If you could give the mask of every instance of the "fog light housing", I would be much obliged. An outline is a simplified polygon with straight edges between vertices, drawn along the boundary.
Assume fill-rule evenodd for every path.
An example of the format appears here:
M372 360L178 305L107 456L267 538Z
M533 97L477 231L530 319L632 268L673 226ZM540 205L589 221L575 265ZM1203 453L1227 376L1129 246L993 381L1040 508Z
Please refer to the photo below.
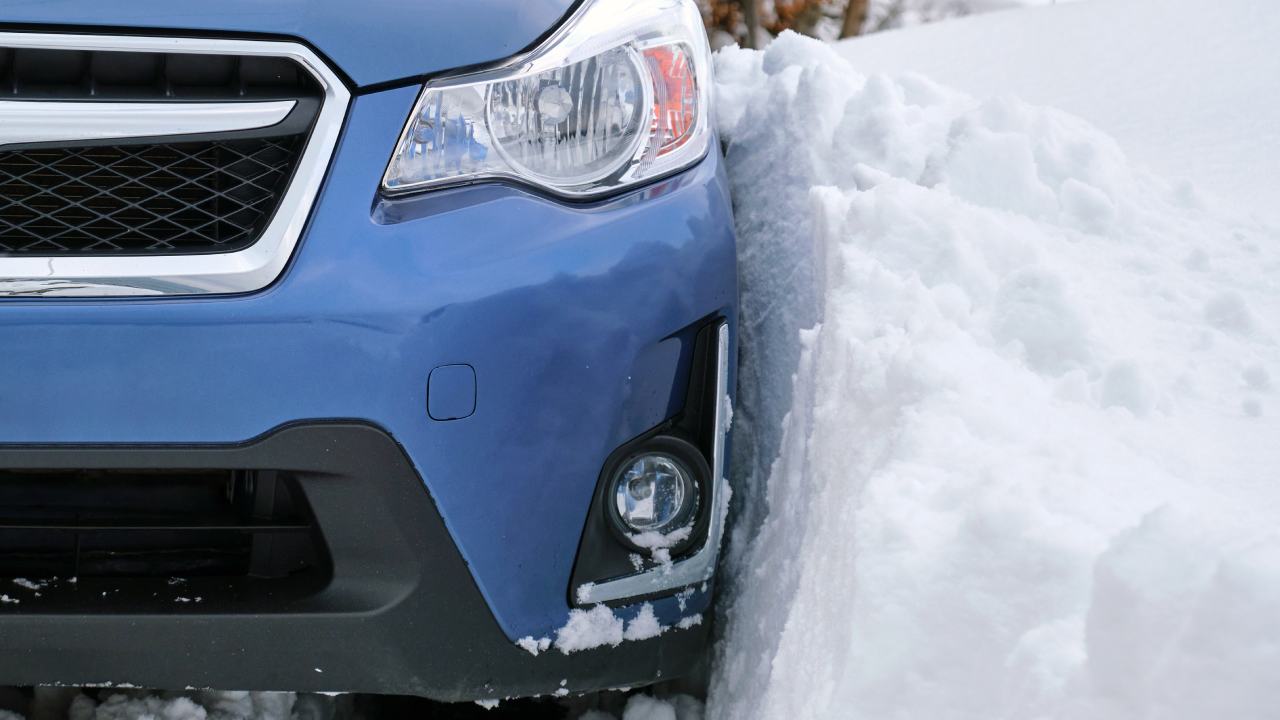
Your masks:
M673 437L657 437L631 453L615 466L605 498L608 506L607 511L616 530L625 544L644 550L666 547L674 548L684 544L687 537L680 537L680 531L694 526L697 521L706 477L706 464L700 453L690 444Z

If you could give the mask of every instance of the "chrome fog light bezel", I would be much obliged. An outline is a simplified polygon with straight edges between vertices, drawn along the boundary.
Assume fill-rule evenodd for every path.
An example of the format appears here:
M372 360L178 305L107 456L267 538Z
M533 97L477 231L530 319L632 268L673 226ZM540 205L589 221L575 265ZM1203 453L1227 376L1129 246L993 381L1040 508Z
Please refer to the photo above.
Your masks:
M603 467L597 494L588 518L569 590L570 602L574 607L634 602L638 599L672 594L684 588L698 587L704 590L715 574L726 522L731 491L725 475L730 418L731 348L730 324L725 318L718 318L707 325L695 341L694 366L686 402L696 404L697 411L685 429L696 437L711 471L702 492L702 508L689 545L669 550L663 558L646 558L636 551L631 554L631 568L625 568L625 561L613 564L607 573L599 574L602 545L618 539L602 511L609 495L604 492L607 474L617 463L610 461ZM613 457L629 456L646 442L652 435L636 439ZM654 434L668 432L672 425L664 423ZM581 572L589 563L593 570ZM627 550L627 545L613 548Z

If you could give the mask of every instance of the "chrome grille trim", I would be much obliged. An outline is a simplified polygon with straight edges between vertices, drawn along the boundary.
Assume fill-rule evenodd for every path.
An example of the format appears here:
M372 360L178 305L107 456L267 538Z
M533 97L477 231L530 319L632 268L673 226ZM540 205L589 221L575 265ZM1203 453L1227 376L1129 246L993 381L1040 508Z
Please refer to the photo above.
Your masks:
M269 127L284 120L297 103L293 100L256 102L206 103L171 103L22 101L0 100L0 150L9 145L19 144L117 139L170 135L224 132Z
M241 40L0 32L0 47L206 54L282 57L292 59L308 71L323 88L323 101L293 178L275 214L256 243L244 249L221 254L126 257L98 257L0 256L0 295L38 297L61 296L134 296L225 294L250 292L270 285L283 270L299 240L335 148L351 95L336 74L307 47L291 42ZM180 123L157 135L179 134Z

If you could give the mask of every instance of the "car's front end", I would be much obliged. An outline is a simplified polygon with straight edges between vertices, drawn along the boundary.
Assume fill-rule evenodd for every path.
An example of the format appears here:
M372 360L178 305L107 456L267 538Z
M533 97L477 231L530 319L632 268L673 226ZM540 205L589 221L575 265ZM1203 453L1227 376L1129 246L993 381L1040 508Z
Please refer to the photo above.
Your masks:
M0 5L0 294L0 639L0 684L111 684L394 693L472 700L638 685L686 673L701 656L727 494L723 479L736 317L735 247L727 191L710 127L709 58L693 4L679 0L446 0L421 4L135 2Z

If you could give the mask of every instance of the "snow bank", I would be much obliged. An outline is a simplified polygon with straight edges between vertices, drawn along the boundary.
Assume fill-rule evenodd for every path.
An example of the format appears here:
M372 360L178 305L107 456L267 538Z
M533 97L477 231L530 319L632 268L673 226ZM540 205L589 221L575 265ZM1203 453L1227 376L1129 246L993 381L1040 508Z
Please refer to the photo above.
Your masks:
M976 99L915 76L864 76L825 45L787 34L762 53L731 50L719 54L720 133L726 139L742 249L744 328L735 476L743 490L727 568L731 593L708 706L709 718L1273 717L1280 704L1280 441L1280 412L1272 379L1280 369L1280 233L1212 206L1187 182L1167 182L1135 166L1115 142L1080 119L1005 97Z
M1192 177L1199 188L1250 208L1277 224L1280 218L1280 96L1274 90L1280 74L1280 53L1274 49L1280 23L1275 3L1250 0L1095 0L1020 11L983 15L896 32L874 34L841 44L836 50L863 72L916 72L980 97L1012 92L1027 101L1057 107L1085 118L1119 140L1129 156L1168 177Z

